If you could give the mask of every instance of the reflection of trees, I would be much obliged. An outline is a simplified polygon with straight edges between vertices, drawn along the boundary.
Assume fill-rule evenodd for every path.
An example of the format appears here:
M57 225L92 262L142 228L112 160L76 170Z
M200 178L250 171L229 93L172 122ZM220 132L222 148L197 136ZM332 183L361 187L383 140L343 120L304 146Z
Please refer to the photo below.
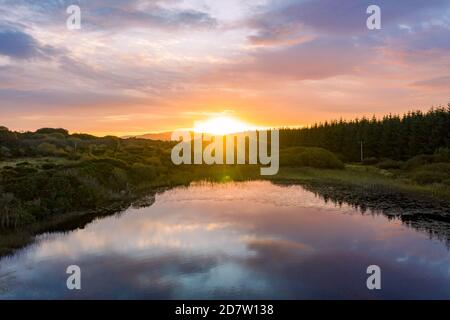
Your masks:
M72 218L68 218L64 219L62 223L57 223L49 228L45 228L45 232L67 232L72 231L78 229L83 229L87 225L93 221L98 218L105 217L117 214L118 215L122 214L125 210L131 206L134 208L140 208L150 206L154 204L155 200L155 194L157 193L152 193L133 202L129 203L120 203L116 206L112 206L111 208L104 208L102 211L101 209L91 213L87 213L80 216L75 216Z
M445 243L450 249L450 203L445 201L422 197L415 195L410 195L391 189L378 186L365 186L357 187L346 185L337 185L313 183L303 184L304 188L314 193L326 202L331 201L337 205L347 204L357 209L363 214L382 214L386 216L390 219L399 219L406 225L417 230L428 234L431 239L437 239Z

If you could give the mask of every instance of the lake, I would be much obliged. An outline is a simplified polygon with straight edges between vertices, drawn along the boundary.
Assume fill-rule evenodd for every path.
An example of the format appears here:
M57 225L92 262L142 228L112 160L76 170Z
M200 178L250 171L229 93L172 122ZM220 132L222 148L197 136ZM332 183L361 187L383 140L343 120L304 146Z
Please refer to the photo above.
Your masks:
M146 299L408 299L450 299L450 253L448 243L419 227L414 228L397 219L374 212L363 212L356 208L345 204L339 205L326 201L300 186L294 185L283 186L261 181L248 182L219 184L199 183L173 189L156 195L153 205L142 208L131 208L112 216L96 219L82 228L64 233L49 233L37 236L33 243L0 260L0 299L77 299L81 298ZM82 290L68 291L66 268L70 265L78 265L81 269ZM381 290L367 290L367 268L370 264L381 267Z

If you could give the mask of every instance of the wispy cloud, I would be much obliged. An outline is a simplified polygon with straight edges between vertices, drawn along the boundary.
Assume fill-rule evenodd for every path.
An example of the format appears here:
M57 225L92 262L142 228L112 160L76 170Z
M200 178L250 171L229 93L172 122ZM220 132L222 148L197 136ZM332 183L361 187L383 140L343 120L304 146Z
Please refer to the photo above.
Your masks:
M7 56L16 59L23 59L44 58L58 54L58 50L50 45L43 45L30 35L25 32L13 27L0 25L0 55Z

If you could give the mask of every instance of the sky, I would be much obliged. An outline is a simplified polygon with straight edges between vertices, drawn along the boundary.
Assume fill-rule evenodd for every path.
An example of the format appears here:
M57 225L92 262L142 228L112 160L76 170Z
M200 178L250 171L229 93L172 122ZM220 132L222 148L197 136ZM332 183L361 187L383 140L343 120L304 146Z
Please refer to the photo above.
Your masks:
M85 132L100 135L112 134L121 135L161 132L193 127L193 122L220 115L231 116L252 124L267 127L307 125L326 120L398 113L444 105L450 102L450 0L185 0L0 0L0 124L15 130L35 130L42 127L64 127L73 132ZM366 25L368 6L374 4L381 8L382 30L369 30ZM70 30L66 27L67 7L74 4L81 8L81 30Z

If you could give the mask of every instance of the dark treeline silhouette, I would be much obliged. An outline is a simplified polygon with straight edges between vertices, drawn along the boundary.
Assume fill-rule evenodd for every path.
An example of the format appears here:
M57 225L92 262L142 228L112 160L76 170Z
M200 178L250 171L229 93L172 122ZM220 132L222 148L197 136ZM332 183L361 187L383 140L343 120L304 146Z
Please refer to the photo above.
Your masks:
M365 118L348 121L343 120L321 123L310 127L298 129L283 129L280 133L280 143L282 147L304 146L325 148L335 153L346 161L359 161L361 152L361 140L363 144L364 157L385 158L397 160L405 160L420 154L432 154L440 148L450 148L450 105L446 108L442 107L432 109L425 113L418 111L410 112L402 116L394 115L384 116L381 120L374 117L370 119Z

